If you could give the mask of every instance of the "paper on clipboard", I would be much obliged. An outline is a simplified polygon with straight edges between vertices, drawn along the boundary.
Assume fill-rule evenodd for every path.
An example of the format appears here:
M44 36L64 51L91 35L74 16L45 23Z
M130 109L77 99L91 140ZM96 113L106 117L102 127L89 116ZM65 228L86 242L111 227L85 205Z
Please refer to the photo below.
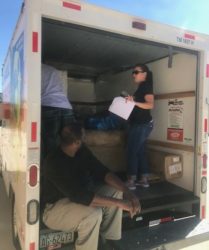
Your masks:
M134 102L124 100L126 99L122 97L117 97L115 98L114 98L112 103L109 108L109 111L121 117L126 120L128 119L135 105Z

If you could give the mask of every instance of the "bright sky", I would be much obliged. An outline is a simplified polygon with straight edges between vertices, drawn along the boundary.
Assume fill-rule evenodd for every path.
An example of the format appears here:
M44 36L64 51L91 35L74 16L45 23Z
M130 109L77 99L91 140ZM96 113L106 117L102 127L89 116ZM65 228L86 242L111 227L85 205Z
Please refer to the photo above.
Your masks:
M88 2L117 10L128 13L133 15L152 20L173 25L175 26L187 28L187 29L209 34L209 0L141 0L85 0ZM7 50L20 10L22 0L2 0L0 10L0 63L2 66ZM0 78L0 93L1 91L1 76ZM35 1L37 0L30 0Z

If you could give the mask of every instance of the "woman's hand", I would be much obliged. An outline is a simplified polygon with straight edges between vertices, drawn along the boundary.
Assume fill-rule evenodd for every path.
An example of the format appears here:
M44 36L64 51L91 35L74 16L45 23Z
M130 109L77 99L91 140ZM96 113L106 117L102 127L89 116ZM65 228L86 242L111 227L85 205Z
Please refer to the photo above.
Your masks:
M129 101L134 102L134 97L129 95L130 96L125 97L127 103L128 100Z

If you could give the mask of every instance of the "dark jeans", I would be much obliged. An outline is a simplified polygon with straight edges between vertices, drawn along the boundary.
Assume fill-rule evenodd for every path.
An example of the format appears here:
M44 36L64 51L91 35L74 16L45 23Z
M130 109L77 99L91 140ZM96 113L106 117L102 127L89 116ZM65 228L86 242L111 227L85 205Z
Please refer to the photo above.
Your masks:
M58 145L59 141L59 134L64 127L74 122L75 120L72 109L59 108L55 107L48 107L42 106L41 113L41 123L42 121L41 128L41 148L42 146L41 153L41 159L43 160L51 150L52 150Z
M134 179L135 179L140 176L145 176L147 175L149 170L148 167L147 159L145 150L146 142L147 139L153 128L153 121L148 122L150 123L142 124L138 124L130 125L128 131L128 138L127 153L128 167L127 174Z

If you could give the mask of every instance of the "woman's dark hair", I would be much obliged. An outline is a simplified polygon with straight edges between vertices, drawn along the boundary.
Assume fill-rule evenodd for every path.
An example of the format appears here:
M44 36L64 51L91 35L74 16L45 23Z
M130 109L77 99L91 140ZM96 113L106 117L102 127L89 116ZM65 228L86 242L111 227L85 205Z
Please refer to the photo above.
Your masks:
M69 125L64 127L61 132L60 135L60 144L63 146L67 146L72 144L78 140L82 140L84 132L82 127L81 124L77 123L73 123Z
M135 67L139 67L143 70L142 71L147 73L146 82L153 84L153 75L151 71L150 70L147 65L143 64L139 64L135 65Z

